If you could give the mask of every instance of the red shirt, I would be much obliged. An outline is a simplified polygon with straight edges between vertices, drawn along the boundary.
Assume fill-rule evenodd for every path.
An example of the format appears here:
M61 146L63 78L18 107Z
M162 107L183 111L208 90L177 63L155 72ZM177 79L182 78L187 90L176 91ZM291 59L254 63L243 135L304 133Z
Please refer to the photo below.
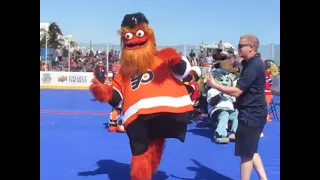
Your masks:
M192 101L197 101L198 100L199 92L198 83L195 81L193 81L189 83L189 86L191 86L195 89L194 90L191 95L190 97Z
M270 73L266 70L265 72L266 76L265 90L265 94L267 95L271 95L272 93L271 94L271 89L272 81Z

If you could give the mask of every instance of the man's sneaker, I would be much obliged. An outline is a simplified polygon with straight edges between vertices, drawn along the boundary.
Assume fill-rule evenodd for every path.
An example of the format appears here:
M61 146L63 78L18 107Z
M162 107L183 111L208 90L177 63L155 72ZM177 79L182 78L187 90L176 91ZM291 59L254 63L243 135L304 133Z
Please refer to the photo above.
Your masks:
M215 131L214 136L214 141L218 144L225 144L230 142L230 141L228 137L225 137L218 135Z
M230 141L235 141L236 140L235 135L236 134L232 133L231 134L230 133L228 137Z

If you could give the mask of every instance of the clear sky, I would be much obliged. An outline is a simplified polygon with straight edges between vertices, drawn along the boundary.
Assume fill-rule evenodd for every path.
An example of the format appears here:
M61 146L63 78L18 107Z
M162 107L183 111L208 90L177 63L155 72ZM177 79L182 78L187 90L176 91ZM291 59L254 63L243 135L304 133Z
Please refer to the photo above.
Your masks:
M120 27L123 16L128 13L143 12L148 19L155 32L157 44L166 46L183 44L198 45L202 42L209 44L220 40L227 41L235 45L238 41L240 36L248 33L257 35L260 40L260 44L280 43L280 0L40 0L40 22L57 22L65 36L71 34L81 43L89 43L90 39L93 43L110 43L119 44L120 39L116 32Z

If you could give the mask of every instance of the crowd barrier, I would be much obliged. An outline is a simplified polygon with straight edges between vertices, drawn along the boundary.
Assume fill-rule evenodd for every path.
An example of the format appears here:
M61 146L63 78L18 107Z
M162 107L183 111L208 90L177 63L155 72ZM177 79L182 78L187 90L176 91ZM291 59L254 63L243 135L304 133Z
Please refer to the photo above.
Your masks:
M58 72L44 71L40 71L40 88L57 89L88 89L92 82L91 81L93 78L93 73L91 72ZM110 74L109 72L109 76L113 74L112 73Z
M93 73L91 72L65 72L61 71L57 72L47 71L40 71L40 88L57 89L88 89L92 82L91 81L93 78ZM272 89L275 90L280 90L280 76L276 76L278 77L273 78L273 82ZM108 77L112 77L112 73L109 73Z

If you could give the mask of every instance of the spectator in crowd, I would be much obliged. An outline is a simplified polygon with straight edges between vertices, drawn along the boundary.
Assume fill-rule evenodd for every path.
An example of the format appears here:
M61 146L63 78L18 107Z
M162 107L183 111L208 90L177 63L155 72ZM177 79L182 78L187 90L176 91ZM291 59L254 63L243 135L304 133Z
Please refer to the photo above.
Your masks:
M57 57L59 62L62 62L62 50L60 46L58 46L57 49L54 50L54 52L56 56Z
M119 61L117 61L113 64L112 69L112 71L113 75L112 77L113 79L118 72L120 68L120 64Z
M100 53L97 51L96 50L95 56L96 58L100 58Z
M204 49L201 49L199 55L198 53L198 58L199 62L202 62L202 59L206 57L206 55L203 50Z
M215 62L214 58L213 58L211 53L208 53L208 56L206 58L206 62L208 62L212 63L214 60Z
M104 61L108 60L107 59L107 56L105 51L102 51L100 54L100 59Z
M40 64L40 71L48 71L49 69L49 65L44 62L43 62L41 63Z
M207 56L202 59L203 61L201 63L201 74L203 78L205 78L207 74L207 73L211 71L213 65L213 61L215 61L214 58L213 58L211 53L208 53L208 56Z
M198 65L197 61L195 57L192 57L188 56L187 58L189 61L192 67L193 66L198 66Z
M69 50L65 47L67 46L64 46L62 52L62 58L63 62L67 62L68 60L69 54Z
M210 87L214 88L226 94L237 97L236 106L239 112L238 119L238 128L236 132L235 153L236 156L240 156L241 160L241 180L250 180L253 167L256 169L260 180L266 180L267 178L260 155L257 153L260 136L266 123L266 118L268 111L264 92L266 79L265 72L265 66L260 57L256 55L259 45L259 39L254 35L245 35L240 38L238 49L240 56L245 59L242 62L243 68L239 79L237 83L236 87L227 87L216 83L210 73L208 74L207 83Z
M120 59L119 52L120 51L115 51L115 52L114 56L116 60L119 59Z
M196 54L194 52L192 48L191 51L189 54L189 55L191 58L195 58Z
M114 53L113 49L111 49L108 55L109 62L113 63L114 59Z
M271 88L271 90L272 94L276 95L280 95L280 65L278 68L278 72L279 72L277 76L273 77L272 78L272 83L273 81Z
M261 57L260 53L257 53L257 56L260 56L263 61L264 61L265 65L266 82L265 83L265 91L266 101L268 105L269 105L273 97L271 92L272 80L270 72L266 69L268 69L268 66L266 62L265 62L263 57ZM268 112L267 118L267 122L270 122L271 120L270 115ZM261 137L263 137L263 133L262 132Z
M83 54L82 50L73 50L72 54L71 52L70 65L70 71L83 72L93 72L93 70L97 62L103 58L103 57L101 54L97 59L95 56L90 57L89 54L90 53L85 53L86 55ZM52 67L52 71L68 71L69 64L68 61L68 51L63 51L65 52L61 54L64 55L61 57L66 56L63 61L60 57L61 61L53 62Z
M218 44L218 48L222 50L223 52L225 48L221 39Z
M90 49L89 56L90 57L94 57L94 52L91 50Z
M108 70L107 70L105 66L104 68L104 64L102 60L100 60L98 64L99 65L95 67L93 72L94 76L94 78L98 79L101 83L103 83L107 84L108 82Z

